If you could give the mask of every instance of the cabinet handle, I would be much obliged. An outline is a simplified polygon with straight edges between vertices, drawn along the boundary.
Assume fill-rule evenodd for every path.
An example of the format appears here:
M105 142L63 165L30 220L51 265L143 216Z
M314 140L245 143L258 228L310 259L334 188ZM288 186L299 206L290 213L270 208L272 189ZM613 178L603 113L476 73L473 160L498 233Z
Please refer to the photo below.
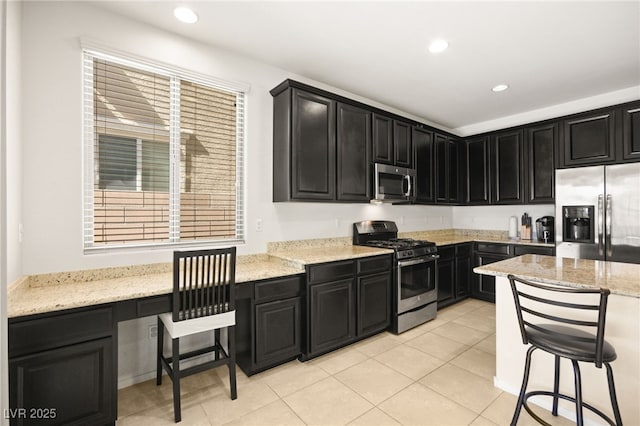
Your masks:
M604 222L603 218L604 214L603 201L603 193L598 196L598 252L600 257L603 258L604 256Z
M606 200L606 224L605 237L606 253L608 257L612 256L612 243L611 239L612 233L612 195L607 195Z

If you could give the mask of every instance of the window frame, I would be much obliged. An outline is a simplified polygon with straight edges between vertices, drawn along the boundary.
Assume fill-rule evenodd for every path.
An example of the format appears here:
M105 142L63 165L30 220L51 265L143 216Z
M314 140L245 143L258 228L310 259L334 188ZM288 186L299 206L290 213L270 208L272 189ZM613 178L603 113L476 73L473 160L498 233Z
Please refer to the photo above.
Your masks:
M247 119L246 106L250 85L221 80L148 59L138 57L101 46L90 40L81 39L82 55L82 83L83 105L82 117L83 135L83 160L82 245L84 254L128 250L176 248L185 247L238 245L246 243L246 135ZM235 234L233 238L223 239L200 239L183 241L179 240L180 224L180 165L179 89L170 93L171 115L169 134L170 179L169 186L169 208L171 212L168 222L169 228L169 240L161 242L153 241L139 241L128 243L96 245L94 223L94 198L96 167L95 149L93 63L94 58L108 61L169 77L172 90L181 80L235 93L237 101L236 110L236 156L235 163L236 173L235 196ZM137 141L137 152L141 149L141 142L145 139L131 138ZM137 164L138 172L143 165Z

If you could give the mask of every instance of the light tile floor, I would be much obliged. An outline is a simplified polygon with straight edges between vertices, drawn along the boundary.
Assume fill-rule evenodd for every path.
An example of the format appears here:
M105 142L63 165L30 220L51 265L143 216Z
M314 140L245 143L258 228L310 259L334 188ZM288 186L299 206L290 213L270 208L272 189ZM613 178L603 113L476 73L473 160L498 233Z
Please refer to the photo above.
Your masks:
M504 425L509 423L515 406L516 398L495 388L492 381L495 373L495 309L493 304L470 299L439 311L436 319L397 336L386 332L304 363L293 361L248 378L238 368L238 400L229 399L228 370L224 367L188 377L182 381L182 425L421 425ZM118 397L119 426L173 424L171 380L165 379L159 388L152 380L120 390ZM541 409L535 411L549 422L556 425L573 424L563 418L553 416ZM538 424L523 410L518 425Z

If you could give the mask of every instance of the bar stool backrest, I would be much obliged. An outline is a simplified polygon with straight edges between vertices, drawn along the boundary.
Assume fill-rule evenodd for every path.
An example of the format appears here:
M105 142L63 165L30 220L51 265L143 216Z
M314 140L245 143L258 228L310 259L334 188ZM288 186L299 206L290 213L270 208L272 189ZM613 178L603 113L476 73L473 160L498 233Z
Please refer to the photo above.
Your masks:
M575 340L590 343L595 343L595 364L599 369L602 364L607 301L610 291L605 288L594 289L574 288L535 283L512 275L508 275L513 295L523 343L528 345L530 330L551 334L557 337L559 332L568 341ZM562 332L568 326L578 328L591 332L595 338L584 337Z
M175 251L173 267L173 321L175 322L224 313L235 310L235 281L236 247L189 251Z

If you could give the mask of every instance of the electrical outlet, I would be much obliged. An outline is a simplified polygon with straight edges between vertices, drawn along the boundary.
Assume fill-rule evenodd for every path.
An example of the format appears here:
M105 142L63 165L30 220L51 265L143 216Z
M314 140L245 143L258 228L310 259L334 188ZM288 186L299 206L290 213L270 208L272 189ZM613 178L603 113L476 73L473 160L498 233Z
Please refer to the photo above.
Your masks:
M23 242L23 224L19 224L18 227L18 242L21 243Z
M256 222L256 232L262 232L263 230L263 220L261 219L257 219Z
M152 324L148 325L148 338L151 339L156 339L158 334L158 328L157 324Z

